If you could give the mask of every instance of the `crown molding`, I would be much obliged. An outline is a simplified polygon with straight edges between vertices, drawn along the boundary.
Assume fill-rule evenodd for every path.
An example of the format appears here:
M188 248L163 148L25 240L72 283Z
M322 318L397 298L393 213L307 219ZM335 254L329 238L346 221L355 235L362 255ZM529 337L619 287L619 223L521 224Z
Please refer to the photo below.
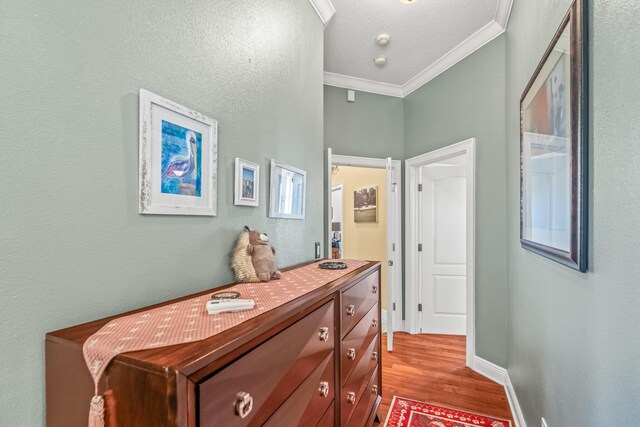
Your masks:
M324 72L324 85L356 90L383 95L404 98L402 86L385 83L349 76L328 72Z
M506 30L510 16L513 4L513 0L498 0L496 8L495 19L496 23Z
M500 35L505 31L496 21L492 21L473 34L444 55L431 65L413 77L403 85L403 96L407 96L473 53Z
M514 0L498 0L494 19L455 47L425 69L410 79L403 85L396 85L328 72L324 72L324 84L332 86L357 90L384 95L404 98L473 53L505 32Z
M322 22L325 26L327 24L336 12L335 8L330 0L309 0Z

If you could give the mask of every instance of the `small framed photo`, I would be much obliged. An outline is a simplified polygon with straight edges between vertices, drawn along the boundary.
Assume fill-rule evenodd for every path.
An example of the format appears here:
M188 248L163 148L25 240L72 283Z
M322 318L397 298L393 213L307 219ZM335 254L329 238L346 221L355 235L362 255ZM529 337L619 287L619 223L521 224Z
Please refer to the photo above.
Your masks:
M215 216L217 212L217 121L202 114L145 90L140 89L139 191L139 214L194 215Z
M236 157L235 162L235 191L234 204L241 206L259 206L259 165Z
M305 215L306 175L305 171L283 163L278 162L272 159L271 161L270 202L269 217L276 218L299 219L304 219Z
M354 223L374 223L378 222L377 199L377 186L373 186L364 188L354 191Z
M524 92L521 99L521 172L520 239L523 248L582 272L587 270L587 228L588 212L587 208L588 174L587 146L588 114L586 45L587 41L585 27L587 21L583 0L574 0Z

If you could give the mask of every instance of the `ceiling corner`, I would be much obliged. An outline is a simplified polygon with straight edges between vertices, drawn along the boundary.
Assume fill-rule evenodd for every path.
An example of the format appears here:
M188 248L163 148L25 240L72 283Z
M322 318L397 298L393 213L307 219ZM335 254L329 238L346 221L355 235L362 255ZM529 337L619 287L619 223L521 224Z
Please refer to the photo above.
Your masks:
M403 98L404 95L402 86L395 85L387 83L374 81L351 76L343 75L324 71L324 84L328 86L350 89L387 96Z
M435 62L412 78L403 85L403 97L407 96L447 70L485 45L493 40L505 31L503 27L495 21L492 21L486 25L465 40Z
M496 11L496 15L495 19L496 23L506 30L508 23L513 4L513 0L498 0Z
M330 0L309 0L322 22L325 26L328 23L335 13L336 11L334 6Z

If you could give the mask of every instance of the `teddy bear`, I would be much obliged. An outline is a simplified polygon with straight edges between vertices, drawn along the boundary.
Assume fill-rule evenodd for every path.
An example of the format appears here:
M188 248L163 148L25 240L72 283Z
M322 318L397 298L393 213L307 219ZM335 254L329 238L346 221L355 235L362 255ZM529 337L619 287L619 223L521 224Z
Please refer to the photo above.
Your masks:
M276 250L269 243L269 239L267 233L260 233L254 230L249 230L249 243L247 246L247 251L251 258L256 274L261 281L266 282L272 279L279 279L281 276L281 272L277 270L275 256Z
M244 283L267 281L280 278L281 274L276 268L275 256L275 249L269 245L267 234L251 230L248 226L245 226L237 241L232 254L231 265L235 273L237 282Z

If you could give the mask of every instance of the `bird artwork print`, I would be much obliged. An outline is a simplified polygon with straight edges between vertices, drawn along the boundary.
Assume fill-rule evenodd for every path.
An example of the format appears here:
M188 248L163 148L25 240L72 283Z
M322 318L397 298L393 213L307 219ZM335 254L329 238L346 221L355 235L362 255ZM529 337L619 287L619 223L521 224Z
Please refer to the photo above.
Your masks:
M198 146L200 141L201 135L196 132L168 122L163 121L163 133L162 137L163 141L162 153L163 161L163 170L161 179L162 191L164 193L194 196L200 196L200 173L198 161Z

